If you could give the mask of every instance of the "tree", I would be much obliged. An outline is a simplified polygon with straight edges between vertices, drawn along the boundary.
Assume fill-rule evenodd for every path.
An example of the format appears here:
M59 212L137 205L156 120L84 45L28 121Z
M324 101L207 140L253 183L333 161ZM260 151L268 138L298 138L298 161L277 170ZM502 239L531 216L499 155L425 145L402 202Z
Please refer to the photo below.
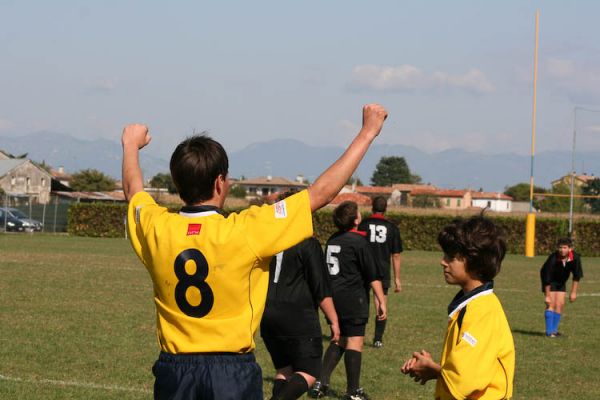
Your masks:
M177 190L170 174L168 173L159 173L152 177L149 183L152 188L166 188L169 193L173 194L177 193Z
M353 175L347 180L346 185L350 185L355 184L358 186L363 186L363 182L357 176Z
M405 183L412 184L421 182L421 177L417 175L412 174L404 157L390 156L392 157L382 157L376 166L375 170L371 178L371 183L376 186L390 186L399 183Z
M600 196L600 178L596 178L587 182L587 184L583 187L582 194L589 195ZM600 198L585 198L584 200L586 204L590 206L592 213L597 214L595 213L600 213Z
M246 194L246 189L243 187L239 185L235 185L230 188L229 193L230 196L236 198L245 198Z
M557 194L566 195L561 197L547 196L540 202L540 207L542 211L551 212L568 212L570 207L570 185L562 183L561 184L555 185L550 193L553 194ZM573 209L576 212L580 212L584 211L584 203L581 198L574 198ZM574 195L581 194L581 189L575 186L574 191Z
M519 183L505 188L504 194L513 197L514 201L523 202L529 202L530 198L530 183ZM534 185L534 193L546 193L547 191L545 188ZM534 195L533 204L534 208L539 208L540 202Z
M72 175L71 188L77 191L110 191L115 189L115 181L114 179L95 169L87 169L76 172Z

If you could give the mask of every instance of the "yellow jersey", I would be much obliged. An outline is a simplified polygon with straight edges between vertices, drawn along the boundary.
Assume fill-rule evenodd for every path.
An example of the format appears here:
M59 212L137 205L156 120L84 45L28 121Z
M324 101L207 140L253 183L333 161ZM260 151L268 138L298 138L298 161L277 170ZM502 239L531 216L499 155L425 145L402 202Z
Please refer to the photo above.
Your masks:
M492 289L494 283L488 282L482 286L464 295L459 294L449 307L449 321L441 361L441 376L436 383L435 400L460 399L508 399L512 398L515 363L515 350L512 334L502 306Z
M306 189L273 205L254 206L239 213L233 213L224 218L215 207L192 207L194 212L173 213L156 203L147 192L139 192L130 201L128 211L128 231L131 244L152 278L157 316L157 335L161 350L170 354L217 352L247 353L255 348L254 335L263 314L268 286L270 257L312 236L313 230L309 197Z

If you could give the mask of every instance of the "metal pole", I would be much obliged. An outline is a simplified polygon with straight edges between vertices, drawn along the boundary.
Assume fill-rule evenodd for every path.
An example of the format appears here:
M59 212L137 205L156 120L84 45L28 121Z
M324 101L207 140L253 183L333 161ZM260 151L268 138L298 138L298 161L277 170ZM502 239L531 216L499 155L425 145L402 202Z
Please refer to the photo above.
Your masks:
M56 196L55 206L54 213L54 221L53 232L56 233L56 229L57 213L58 204L59 196Z
M42 232L44 232L46 227L46 223L45 219L46 213L46 204L48 203L43 203L42 218Z
M573 129L572 148L572 161L570 183L570 195L569 218L569 225L568 232L570 237L572 235L573 225L573 216L574 194L574 189L575 167L575 159L576 137L576 123L577 111L578 107L574 107Z

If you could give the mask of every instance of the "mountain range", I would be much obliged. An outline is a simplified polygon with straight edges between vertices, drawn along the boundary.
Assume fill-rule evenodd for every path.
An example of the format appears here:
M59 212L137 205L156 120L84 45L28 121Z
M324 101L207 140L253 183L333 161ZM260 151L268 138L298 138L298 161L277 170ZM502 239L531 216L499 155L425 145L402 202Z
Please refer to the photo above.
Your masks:
M498 154L486 154L455 149L432 153L426 152L411 146L399 145L373 144L358 169L357 176L367 185L377 163L384 156L403 156L407 161L412 173L421 176L423 182L446 188L469 188L490 191L502 191L507 186L521 182L529 182L531 157L512 153ZM38 132L22 136L0 136L0 149L15 155L27 153L29 158L39 162L43 161L55 168L62 166L70 173L89 168L94 168L118 179L121 174L121 143L105 139L85 140L54 132ZM230 153L230 177L280 176L292 179L301 174L311 182L345 150L342 146L312 146L293 139L278 139L265 142L251 144L240 150ZM549 187L551 181L568 173L571 168L571 151L549 151L536 154L534 168L536 185ZM145 177L149 178L160 172L168 172L168 160L150 155L142 150L140 162ZM576 152L576 167L585 164L586 171L576 171L599 175L600 171L600 152Z

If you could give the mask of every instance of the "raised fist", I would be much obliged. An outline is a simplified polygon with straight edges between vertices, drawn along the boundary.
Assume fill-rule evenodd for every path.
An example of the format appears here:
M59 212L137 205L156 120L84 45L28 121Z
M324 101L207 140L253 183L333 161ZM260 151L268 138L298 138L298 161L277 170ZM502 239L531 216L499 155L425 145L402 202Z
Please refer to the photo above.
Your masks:
M122 145L130 144L135 145L139 150L151 142L151 137L148 131L148 126L141 124L129 124L123 129L122 140Z
M377 104L368 104L363 107L363 129L375 137L379 134L382 128L384 120L387 118L387 111L381 105Z

